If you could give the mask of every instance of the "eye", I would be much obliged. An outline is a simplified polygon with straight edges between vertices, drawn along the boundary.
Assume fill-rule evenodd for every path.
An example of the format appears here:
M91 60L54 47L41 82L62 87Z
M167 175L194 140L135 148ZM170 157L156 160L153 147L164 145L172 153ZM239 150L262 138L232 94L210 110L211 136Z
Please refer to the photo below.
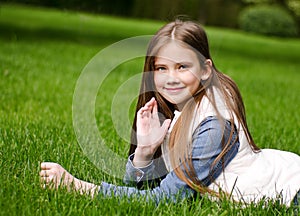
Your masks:
M188 65L185 65L183 64L181 65L177 68L181 71L187 70L188 69Z
M162 66L159 66L155 68L155 71L159 71L162 72L166 71L166 68Z

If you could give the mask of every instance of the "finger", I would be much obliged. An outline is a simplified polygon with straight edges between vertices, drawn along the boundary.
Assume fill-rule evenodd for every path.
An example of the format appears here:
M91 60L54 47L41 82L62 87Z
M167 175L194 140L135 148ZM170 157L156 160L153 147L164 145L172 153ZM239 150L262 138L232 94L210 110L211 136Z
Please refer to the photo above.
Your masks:
M44 176L44 174L41 174L40 180L41 184L41 187L45 189L48 185L49 186L50 183L53 182L53 177L46 175L48 176Z
M142 107L139 112L141 112L139 114L142 118L145 117L150 117L151 111L151 107Z
M54 178L55 177L51 176L49 177L41 177L41 183L45 185L49 185L51 183L55 183Z
M161 127L164 133L163 132L164 136L167 132L170 125L171 121L170 119L166 119L163 123Z
M145 106L143 107L152 108L155 102L155 98L153 96L145 105Z
M41 176L40 177L40 182L42 183L46 183L47 179L47 177Z
M47 168L46 162L42 162L40 166L41 170L46 170Z
M158 108L157 103L158 102L154 101L152 113L152 117L156 119L160 119L158 117Z
M42 162L41 165L41 169L44 170L49 170L55 166L56 164L57 163L49 162Z
M144 113L145 112L149 112L149 107L142 107L141 109L140 107L140 112Z
M48 170L41 170L40 175L42 177L48 177L50 174Z
M50 175L45 171L47 170L44 170L40 171L40 176L43 177L48 177Z
M156 101L154 97L152 97L144 106L139 109L145 110L149 111L147 110L152 110L152 108L154 105Z
M147 109L143 107L144 108L141 108L138 112L138 117L142 117L140 118L146 117L147 113Z
M157 103L156 100L153 108L152 115L152 117L151 115L153 121L151 121L151 127L161 127L161 122L160 124L158 109Z
M48 177L40 177L41 182L44 183L49 183L50 182Z

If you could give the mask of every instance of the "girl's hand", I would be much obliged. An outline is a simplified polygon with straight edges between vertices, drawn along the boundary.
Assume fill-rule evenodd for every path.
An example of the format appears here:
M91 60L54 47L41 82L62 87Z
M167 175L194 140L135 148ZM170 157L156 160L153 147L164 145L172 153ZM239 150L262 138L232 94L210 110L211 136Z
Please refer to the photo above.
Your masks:
M40 177L44 187L48 186L53 187L57 189L60 186L64 186L68 188L69 189L72 184L76 185L76 183L77 179L69 173L60 165L56 163L48 162L42 162L41 165Z
M41 165L40 178L44 188L47 186L53 187L57 189L60 186L64 186L69 190L74 190L79 192L82 194L88 194L93 197L96 193L97 194L101 187L89 182L83 181L74 177L68 172L60 165L56 163L48 162L42 162Z
M171 121L170 119L165 120L161 126L159 121L157 103L153 97L150 101L145 104L145 106L140 109L137 114L137 147L135 151L135 155L133 161L134 165L138 167L142 167L147 165L151 160L154 154L157 149L162 143L167 132Z

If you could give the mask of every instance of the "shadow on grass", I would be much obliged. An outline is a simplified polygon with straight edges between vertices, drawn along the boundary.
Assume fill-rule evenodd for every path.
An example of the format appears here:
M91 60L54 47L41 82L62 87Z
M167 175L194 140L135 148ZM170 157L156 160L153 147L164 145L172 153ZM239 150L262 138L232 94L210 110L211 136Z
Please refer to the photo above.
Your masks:
M61 41L78 43L88 45L107 45L118 41L126 38L126 36L122 37L119 33L114 34L99 30L99 32L93 31L95 32L86 32L78 30L66 29L56 29L48 27L31 28L14 25L0 22L0 38L5 40L14 41L20 40L33 41Z

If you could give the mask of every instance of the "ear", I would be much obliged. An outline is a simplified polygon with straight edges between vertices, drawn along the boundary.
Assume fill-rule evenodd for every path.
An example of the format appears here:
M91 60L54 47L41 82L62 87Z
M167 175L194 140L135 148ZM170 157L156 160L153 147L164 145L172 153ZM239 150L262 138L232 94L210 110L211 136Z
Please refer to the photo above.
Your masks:
M205 59L205 69L204 67L202 72L201 79L201 80L205 80L204 81L208 79L210 76L212 72L212 61L211 59L207 59L206 61Z

